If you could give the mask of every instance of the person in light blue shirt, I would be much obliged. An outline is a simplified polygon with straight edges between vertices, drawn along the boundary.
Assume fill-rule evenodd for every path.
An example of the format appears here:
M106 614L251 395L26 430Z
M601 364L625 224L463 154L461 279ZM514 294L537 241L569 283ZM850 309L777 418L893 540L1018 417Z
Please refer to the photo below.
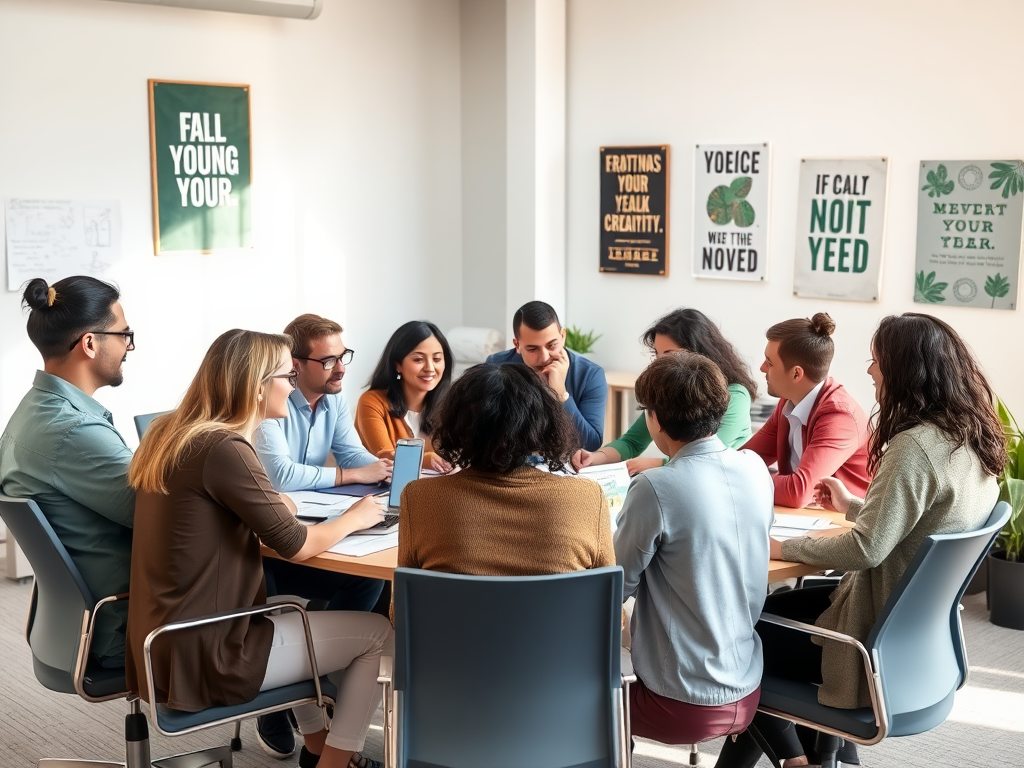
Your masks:
M624 600L636 595L630 628L633 666L639 680L630 690L631 733L671 744L693 743L744 730L756 713L763 665L761 643L754 629L766 596L769 554L768 537L773 515L774 488L767 468L755 453L727 448L716 434L730 401L726 378L716 364L700 354L682 352L657 359L638 378L635 391L655 443L670 458L666 465L644 471L631 484L613 536L616 560L624 572Z
M89 276L68 277L50 286L40 277L28 282L22 301L31 309L27 325L28 335L42 355L45 369L36 372L33 384L18 406L0 437L0 490L8 496L35 500L96 599L128 591L135 495L126 480L132 453L114 426L110 412L92 396L98 388L122 384L122 364L134 346L134 333L126 323L117 288ZM90 653L105 667L123 667L127 604L119 603L103 607L97 617Z
M373 484L390 480L393 462L389 459L379 459L364 449L355 431L352 416L341 390L347 365L355 353L343 344L341 325L314 314L303 314L290 322L283 332L292 338L292 355L297 387L287 399L288 417L264 420L254 434L255 449L275 489L281 492L320 490L347 484ZM313 569L290 561L268 558L263 562L269 595L292 594L311 599L310 606L331 610L370 611L380 602L382 611L386 610L389 595L381 598L385 585L384 581ZM284 712L257 717L257 736L262 749L280 760L292 754L296 747L293 730ZM333 454L337 467L323 466Z
M351 412L341 390L347 364L353 359L354 351L346 348L342 340L342 327L335 322L312 314L303 314L288 324L284 332L293 339L293 360L297 374L297 385L288 400L288 418L264 420L256 433L256 450L276 490L283 492L318 490L351 483L375 483L389 479L392 462L387 459L378 459L363 447L354 428ZM330 455L335 459L337 467L323 466Z

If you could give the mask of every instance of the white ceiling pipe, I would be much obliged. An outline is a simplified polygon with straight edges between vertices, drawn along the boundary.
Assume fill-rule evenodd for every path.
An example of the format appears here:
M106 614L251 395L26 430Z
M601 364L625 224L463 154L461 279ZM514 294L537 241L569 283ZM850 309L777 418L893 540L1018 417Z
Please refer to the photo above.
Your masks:
M114 0L120 2L205 10L251 14L256 15L302 19L315 19L320 15L324 0Z

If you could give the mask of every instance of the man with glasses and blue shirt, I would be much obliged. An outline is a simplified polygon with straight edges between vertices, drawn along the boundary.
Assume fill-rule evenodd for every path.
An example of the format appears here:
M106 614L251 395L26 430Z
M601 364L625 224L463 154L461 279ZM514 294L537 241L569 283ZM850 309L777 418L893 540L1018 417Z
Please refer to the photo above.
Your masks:
M91 276L66 277L50 287L42 277L29 281L23 294L23 304L31 309L27 324L28 335L43 357L43 370L36 372L31 390L21 400L0 438L0 490L8 496L34 499L97 599L128 591L135 496L126 479L132 454L113 424L110 412L92 396L103 386L119 386L123 380L122 364L134 346L134 334L125 320L118 289ZM127 602L105 606L97 616L90 652L103 666L123 668Z
M364 449L354 428L351 412L341 391L343 376L355 353L342 342L342 326L330 320L313 314L304 314L294 319L283 331L291 337L296 389L289 396L287 418L264 420L255 433L255 448L275 489L281 492L320 490L347 484L371 484L390 480L393 462L388 459L379 459ZM310 606L333 610L370 611L379 601L384 585L383 581L320 571L283 560L267 559L264 564L268 594L293 594L312 599ZM273 757L284 759L295 751L294 733L285 712L263 716L257 719L257 735L262 748ZM323 466L331 454L337 467Z

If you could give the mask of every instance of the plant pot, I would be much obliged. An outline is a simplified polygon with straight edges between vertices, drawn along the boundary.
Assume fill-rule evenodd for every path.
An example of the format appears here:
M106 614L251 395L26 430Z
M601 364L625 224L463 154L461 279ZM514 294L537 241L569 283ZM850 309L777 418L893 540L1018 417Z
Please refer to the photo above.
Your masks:
M1024 562L1013 562L1005 560L1005 554L1002 550L991 552L987 558L989 568L988 577L988 592L990 611L990 621L998 626L1024 631Z

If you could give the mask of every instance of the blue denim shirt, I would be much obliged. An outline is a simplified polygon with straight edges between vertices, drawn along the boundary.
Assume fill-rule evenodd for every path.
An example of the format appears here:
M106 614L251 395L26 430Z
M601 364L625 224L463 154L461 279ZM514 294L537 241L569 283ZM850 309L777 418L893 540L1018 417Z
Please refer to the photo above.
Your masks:
M13 414L0 439L0 489L9 496L34 499L66 549L96 599L128 591L135 498L135 493L127 484L127 473L132 454L113 424L111 414L100 403L65 380L38 370L32 386ZM110 606L98 615L92 650L104 664L123 658L127 604Z
M322 396L314 413L304 395L297 389L290 394L288 401L288 418L264 420L256 431L254 443L258 455L275 489L281 492L324 489L335 486L336 469L323 466L329 454L333 453L338 466L344 469L366 466L379 460L364 448L355 431L350 410L342 394L330 394Z
M654 693L691 704L714 707L734 703L760 686L763 665L760 639L753 629L765 601L769 555L768 536L773 516L774 486L765 464L754 452L728 449L716 435L686 444L666 465L645 471L633 480L618 519L614 540L616 561L624 570L624 598L637 595L631 625L633 666L638 676Z

